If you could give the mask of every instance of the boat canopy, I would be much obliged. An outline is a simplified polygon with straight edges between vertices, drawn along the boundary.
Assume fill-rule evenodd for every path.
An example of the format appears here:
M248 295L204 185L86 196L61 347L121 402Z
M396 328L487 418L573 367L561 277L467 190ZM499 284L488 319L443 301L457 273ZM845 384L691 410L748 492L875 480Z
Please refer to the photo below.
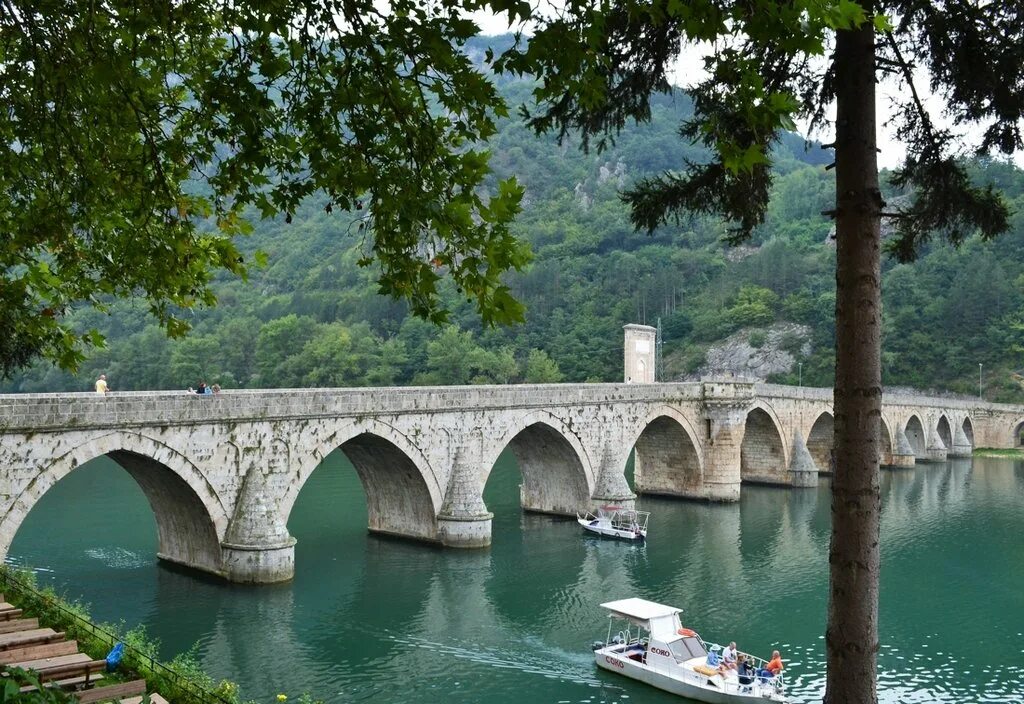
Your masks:
M680 613L681 609L638 598L629 598L600 604L600 606L612 612L616 615L635 621L646 622Z

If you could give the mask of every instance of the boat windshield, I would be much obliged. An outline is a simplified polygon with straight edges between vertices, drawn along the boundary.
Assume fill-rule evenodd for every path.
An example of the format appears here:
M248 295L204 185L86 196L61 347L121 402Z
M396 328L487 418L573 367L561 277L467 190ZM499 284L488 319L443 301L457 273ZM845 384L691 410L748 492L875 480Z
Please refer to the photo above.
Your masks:
M707 652L698 638L692 637L682 637L668 644L673 655L678 662L700 657L706 657Z

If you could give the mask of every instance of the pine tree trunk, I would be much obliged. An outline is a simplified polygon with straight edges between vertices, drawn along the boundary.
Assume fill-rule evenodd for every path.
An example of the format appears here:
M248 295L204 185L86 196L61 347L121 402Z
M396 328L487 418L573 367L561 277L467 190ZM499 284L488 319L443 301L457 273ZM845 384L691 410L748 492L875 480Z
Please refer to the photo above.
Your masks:
M880 294L880 213L882 204L878 183L875 125L875 57L873 25L869 19L859 30L837 32L835 59L837 104L836 149L837 226L835 428L835 473L832 485L829 599L826 635L827 665L826 704L876 704L876 662L878 646L879 540L880 504L878 442L881 399L880 356L881 299ZM871 18L871 6L864 8Z

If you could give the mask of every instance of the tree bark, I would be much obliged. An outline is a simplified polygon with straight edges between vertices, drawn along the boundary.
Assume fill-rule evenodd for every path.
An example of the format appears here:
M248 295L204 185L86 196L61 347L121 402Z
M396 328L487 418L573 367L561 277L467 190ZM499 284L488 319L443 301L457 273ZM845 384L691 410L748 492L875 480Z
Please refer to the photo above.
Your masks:
M880 507L878 442L881 401L880 358L881 300L880 291L880 215L882 203L878 182L876 145L874 29L870 19L859 29L837 32L835 58L837 108L836 141L837 270L836 281L835 471L832 485L829 599L826 635L827 665L825 704L877 704L876 667L878 646L879 542ZM869 19L874 8L864 3Z

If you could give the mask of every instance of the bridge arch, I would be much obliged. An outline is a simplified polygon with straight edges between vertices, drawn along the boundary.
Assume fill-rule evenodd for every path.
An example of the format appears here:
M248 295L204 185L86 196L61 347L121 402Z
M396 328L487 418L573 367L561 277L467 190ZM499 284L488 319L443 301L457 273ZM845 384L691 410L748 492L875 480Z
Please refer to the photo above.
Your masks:
M443 491L432 468L417 446L405 435L387 423L368 418L348 422L328 433L300 463L295 479L290 483L280 502L280 516L286 525L299 493L311 475L333 451L340 450L353 465L366 495L369 531L432 541L437 539L437 516L443 500Z
M889 424L881 414L879 417L879 459L880 465L885 466L893 464L893 453L894 441Z
M485 455L483 460L484 476L482 483L484 487L499 455L507 448L514 454L523 478L520 500L523 510L552 514L575 516L577 511L588 509L595 485L595 474L588 453L576 434L560 419L548 412L537 410L517 418Z
M944 413L939 415L935 429L938 436L947 450L952 451L953 445L953 435L950 422Z
M907 420L904 431L914 453L917 458L922 459L926 456L927 440L924 428L925 427L920 418L917 414L911 414Z
M633 440L628 446L634 448L635 456L634 483L639 493L679 496L694 498L704 498L703 485L704 465L696 434L689 420L677 410L668 406L653 408L632 436Z
M788 450L781 424L773 409L762 401L758 401L749 410L746 417L740 455L741 465L741 481L748 481L774 483L785 483L789 464Z
M115 431L91 438L43 466L35 479L11 502L10 507L0 520L0 548L5 554L12 543L18 528L41 497L60 480L89 461L102 456L109 456L135 480L145 495L154 514L158 532L158 556L166 560L217 574L222 574L221 543L228 525L229 517L216 491L197 467L173 448L142 434L126 431Z
M961 424L961 427L973 450L976 445L973 424L969 415L965 415Z
M812 425L807 437L806 446L820 472L830 473L834 472L834 418L831 412L824 411L817 417Z

